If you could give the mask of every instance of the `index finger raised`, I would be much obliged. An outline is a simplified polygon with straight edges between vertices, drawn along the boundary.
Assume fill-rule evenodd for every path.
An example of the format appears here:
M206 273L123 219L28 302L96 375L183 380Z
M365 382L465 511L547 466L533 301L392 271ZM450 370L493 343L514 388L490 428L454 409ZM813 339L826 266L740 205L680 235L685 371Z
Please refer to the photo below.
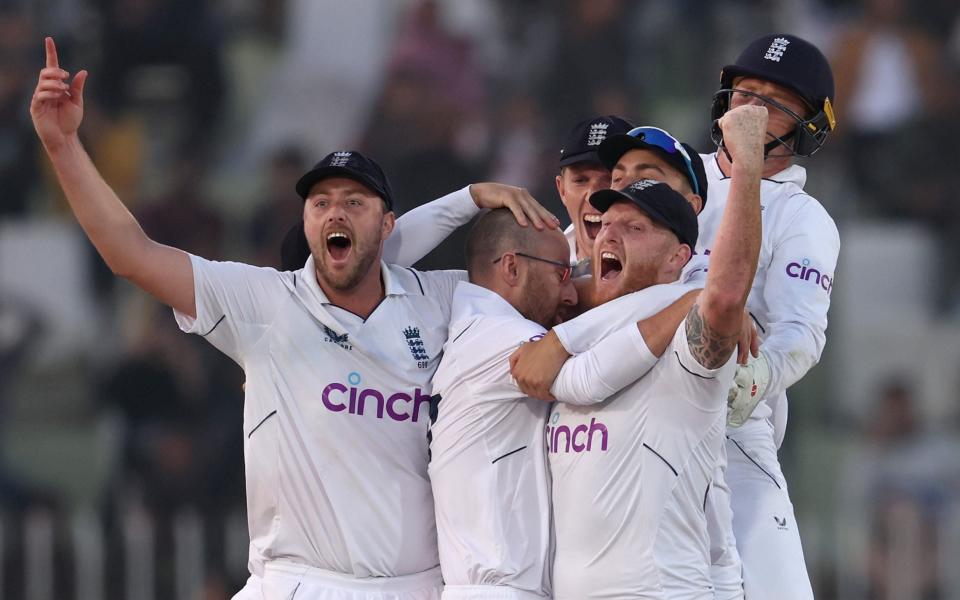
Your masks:
M52 37L45 37L46 61L46 67L51 68L59 68L58 57L56 47Z

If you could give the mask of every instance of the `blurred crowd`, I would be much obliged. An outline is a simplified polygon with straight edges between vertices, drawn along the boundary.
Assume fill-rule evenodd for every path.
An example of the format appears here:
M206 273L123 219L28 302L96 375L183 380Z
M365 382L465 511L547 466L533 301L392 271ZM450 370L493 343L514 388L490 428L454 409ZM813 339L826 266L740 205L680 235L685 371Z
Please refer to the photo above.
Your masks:
M132 507L146 509L164 524L186 507L215 519L243 507L242 371L200 339L180 334L170 313L112 276L85 240L59 246L48 239L77 235L31 127L27 105L43 61L42 37L55 35L63 68L90 70L82 136L101 172L154 239L203 256L277 267L281 239L302 211L292 184L318 158L333 149L357 148L380 160L393 183L399 214L471 182L491 180L525 187L566 222L554 185L560 140L575 122L592 115L618 114L637 124L661 125L709 153L709 108L720 70L746 42L767 31L788 30L817 43L833 62L839 127L809 164L811 193L827 207L840 227L869 220L914 225L935 241L937 281L930 281L935 319L960 321L960 153L953 144L960 135L960 9L954 0L805 0L801 1L511 0L406 1L350 0L0 0L0 354L0 502L7 534L0 536L0 586L18 586L17 515L36 506L68 512L82 505L110 520ZM935 542L939 511L960 499L956 424L945 423L933 434L917 415L908 380L893 380L880 390L870 418L837 426L860 432L869 451L859 472L869 475L850 494L875 511L865 598L893 598L882 577L892 514L918 514L925 549ZM226 597L244 571L220 564L216 524L208 529L206 598ZM455 236L419 263L424 268L459 267L463 237ZM935 578L920 578L922 598L945 597ZM77 327L65 326L49 313L62 309ZM62 451L80 468L55 468Z

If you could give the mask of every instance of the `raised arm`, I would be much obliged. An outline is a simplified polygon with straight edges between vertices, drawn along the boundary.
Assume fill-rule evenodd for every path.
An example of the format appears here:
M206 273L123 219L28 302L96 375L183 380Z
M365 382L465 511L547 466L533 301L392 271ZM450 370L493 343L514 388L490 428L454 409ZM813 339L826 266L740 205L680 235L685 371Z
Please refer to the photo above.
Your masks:
M88 73L80 70L70 81L70 74L59 67L57 52L53 39L48 37L45 41L46 65L40 72L38 84L31 101L30 110L35 129L52 164L58 180L80 225L114 274L128 279L166 304L187 315L196 316L193 271L189 255L184 252L155 242L147 237L136 220L101 176L81 144L77 132L83 117L83 92Z
M556 217L548 211L524 188L489 182L472 184L462 189L408 211L397 220L394 230L385 243L383 257L386 262L410 267L433 250L459 227L466 224L483 209L508 208L522 226L532 225L537 229L556 228L560 225Z
M730 189L727 202L716 237L704 290L689 312L686 321L686 333L691 352L700 364L709 369L718 368L726 363L738 341L743 323L742 315L757 267L761 236L760 186L764 157L763 145L766 133L767 111L764 106L746 105L729 111L719 121L727 148L733 160Z
M656 303L662 299L663 293L648 298L648 303L632 311L614 311L594 309L571 321L586 330L601 331L597 339L572 358L560 340L558 333L560 326L550 331L542 340L525 344L511 356L511 372L523 392L530 396L547 400L555 399L573 404L590 404L599 402L645 374L663 353L700 290L694 290L684 294L681 286L669 286L665 290L672 292L672 303L665 307ZM635 303L646 295L641 292L633 294Z

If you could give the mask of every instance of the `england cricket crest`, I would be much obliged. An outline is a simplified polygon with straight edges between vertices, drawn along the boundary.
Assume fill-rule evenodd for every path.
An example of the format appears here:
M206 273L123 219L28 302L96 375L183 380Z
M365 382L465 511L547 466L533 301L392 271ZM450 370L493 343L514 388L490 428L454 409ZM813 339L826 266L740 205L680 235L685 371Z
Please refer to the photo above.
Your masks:
M418 367L422 369L428 368L430 358L426 352L422 338L418 327L409 326L402 331L412 356L417 362Z
M609 124L602 122L591 124L588 134L586 145L591 146L597 146L601 144L606 137Z

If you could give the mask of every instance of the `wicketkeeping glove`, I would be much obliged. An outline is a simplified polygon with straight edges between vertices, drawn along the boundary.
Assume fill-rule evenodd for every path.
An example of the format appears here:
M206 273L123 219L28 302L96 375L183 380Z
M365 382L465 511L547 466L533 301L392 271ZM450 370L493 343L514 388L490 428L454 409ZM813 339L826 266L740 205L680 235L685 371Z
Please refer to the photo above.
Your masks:
M746 365L738 367L734 380L728 394L728 405L727 422L728 426L735 427L741 426L746 422L757 406L765 392L770 380L770 370L766 359L762 353L756 358L750 357Z

